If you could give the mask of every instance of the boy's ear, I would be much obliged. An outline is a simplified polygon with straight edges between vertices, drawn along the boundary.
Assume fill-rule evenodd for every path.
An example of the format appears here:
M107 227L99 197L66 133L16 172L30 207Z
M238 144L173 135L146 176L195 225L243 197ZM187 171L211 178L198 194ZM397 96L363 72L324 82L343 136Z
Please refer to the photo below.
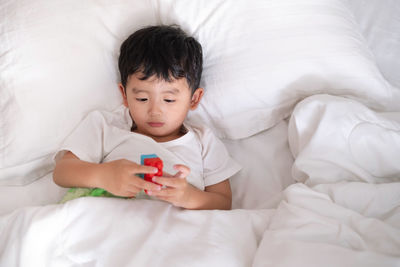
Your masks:
M119 83L118 86L123 98L123 103L125 107L128 107L128 103L126 94L124 86L123 87L122 83Z
M202 88L197 88L193 94L192 97L190 105L190 109L193 110L195 110L200 102L200 101L202 98L204 93L204 89Z

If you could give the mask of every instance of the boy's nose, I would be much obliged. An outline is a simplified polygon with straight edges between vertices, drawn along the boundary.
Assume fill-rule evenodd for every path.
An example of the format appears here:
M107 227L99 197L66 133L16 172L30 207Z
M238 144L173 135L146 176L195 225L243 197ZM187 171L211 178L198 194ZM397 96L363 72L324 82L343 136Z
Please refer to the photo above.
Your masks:
M152 103L150 106L149 111L150 115L154 116L156 115L160 115L162 112L159 104L157 103Z

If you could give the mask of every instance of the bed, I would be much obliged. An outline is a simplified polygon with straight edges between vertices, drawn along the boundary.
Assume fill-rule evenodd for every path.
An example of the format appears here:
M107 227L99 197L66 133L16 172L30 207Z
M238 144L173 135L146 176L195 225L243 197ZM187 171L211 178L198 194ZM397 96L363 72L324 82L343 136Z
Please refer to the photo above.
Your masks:
M395 0L258 0L244 1L124 0L52 1L5 0L0 5L0 266L349 266L400 266L400 75L400 3ZM188 121L207 124L222 140L231 154L244 168L231 179L234 207L229 211L212 210L196 211L179 209L161 201L90 197L76 199L63 204L57 204L67 191L52 182L53 155L64 139L91 110L100 108L112 111L122 103L116 86L119 80L116 62L120 43L134 30L150 24L178 24L202 43L204 52L204 70L202 82L206 92L199 109L189 115Z

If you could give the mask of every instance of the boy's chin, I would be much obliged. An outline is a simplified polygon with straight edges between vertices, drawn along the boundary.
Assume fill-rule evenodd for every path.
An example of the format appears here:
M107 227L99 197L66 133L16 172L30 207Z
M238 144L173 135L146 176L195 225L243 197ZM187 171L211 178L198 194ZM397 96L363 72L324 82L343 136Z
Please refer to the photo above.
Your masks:
M188 131L182 131L182 127L178 128L178 130L167 130L164 124L162 127L146 127L146 129L140 129L140 128L135 131L136 132L147 136L158 142L164 142L173 140L178 138L185 134Z
M159 133L154 133L148 136L158 142L165 142L174 140L182 136L182 134L178 133L167 133L163 134Z

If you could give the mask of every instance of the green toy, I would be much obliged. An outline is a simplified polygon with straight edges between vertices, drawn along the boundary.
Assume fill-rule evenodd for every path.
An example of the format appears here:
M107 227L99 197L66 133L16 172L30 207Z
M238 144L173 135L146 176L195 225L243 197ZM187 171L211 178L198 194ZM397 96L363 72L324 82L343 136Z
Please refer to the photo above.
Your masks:
M111 197L125 199L132 199L132 197L124 197L116 196L103 189L99 188L93 188L95 189L87 188L70 188L59 203L60 204L62 204L66 202L77 198L90 196L93 197ZM142 190L141 192L137 193L135 197L133 198L140 198L149 199L148 195Z
M119 197L112 194L103 189L99 188L93 188L95 189L87 188L70 188L67 192L63 198L59 203L62 204L70 200L76 199L77 198L89 196L96 197L110 197L125 198L123 197Z

